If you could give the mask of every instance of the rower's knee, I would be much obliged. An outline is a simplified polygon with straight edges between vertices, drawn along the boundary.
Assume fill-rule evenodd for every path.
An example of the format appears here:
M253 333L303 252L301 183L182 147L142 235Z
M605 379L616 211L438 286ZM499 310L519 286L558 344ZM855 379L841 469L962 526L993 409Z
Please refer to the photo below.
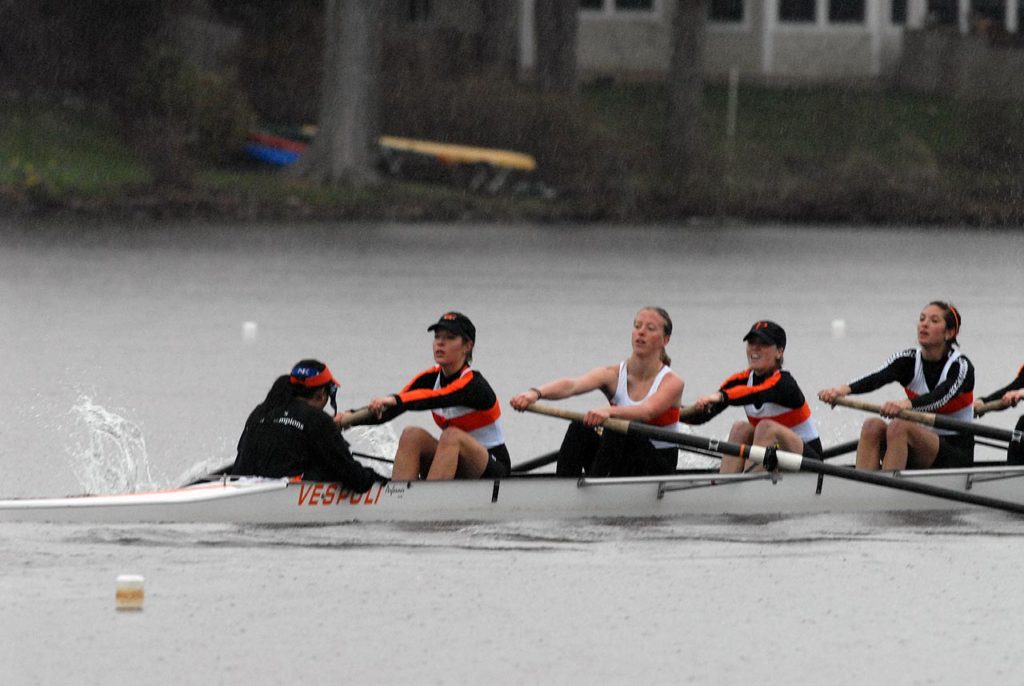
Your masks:
M863 423L860 436L861 440L875 441L879 441L885 437L887 431L888 425L884 420L876 418L870 418Z
M887 441L900 440L906 440L908 436L911 423L900 419L893 419L887 426L885 435Z
M733 424L729 434L728 441L736 443L752 443L754 432L752 425L746 421L738 421Z
M458 446L461 444L463 437L467 435L465 431L455 427L449 427L443 430L438 441L439 447Z
M418 438L427 433L424 429L414 426L407 426L401 431L400 440L412 440Z
M772 420L764 420L755 427L753 434L753 443L756 445L771 445L778 442L781 432L782 425Z

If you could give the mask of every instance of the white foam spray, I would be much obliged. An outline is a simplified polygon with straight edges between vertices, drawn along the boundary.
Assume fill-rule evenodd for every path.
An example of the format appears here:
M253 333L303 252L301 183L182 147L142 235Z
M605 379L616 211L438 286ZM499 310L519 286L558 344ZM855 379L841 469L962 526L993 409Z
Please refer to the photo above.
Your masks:
M70 450L71 468L87 494L125 493L154 488L155 484L150 469L144 435L139 426L127 419L93 402L92 398L83 395L79 397L70 412L76 428L77 441Z
M349 442L353 452L362 453L392 460L397 449L398 439L396 434L390 424L363 426L354 427L345 431L345 438ZM356 455L355 458L363 464L383 475L390 478L392 471L392 463L373 460Z

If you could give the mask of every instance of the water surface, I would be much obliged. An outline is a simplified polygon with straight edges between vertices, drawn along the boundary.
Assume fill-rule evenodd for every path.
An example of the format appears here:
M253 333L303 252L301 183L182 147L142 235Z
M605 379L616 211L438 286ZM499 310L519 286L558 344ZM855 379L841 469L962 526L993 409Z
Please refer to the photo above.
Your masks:
M788 329L786 363L808 395L878 367L892 351L912 345L918 312L929 299L951 299L963 312L962 348L976 364L982 393L1006 383L1024 360L1022 244L1017 232L812 227L463 225L43 226L10 223L0 228L0 417L0 497L77 493L122 480L170 486L198 467L230 461L243 420L275 378L303 356L323 358L342 381L342 405L358 406L379 393L393 392L431 362L429 325L447 308L467 312L479 329L475 363L503 400L532 385L627 357L632 316L643 305L663 305L676 320L670 351L690 402L745 365L742 336L756 318L773 318ZM392 683L639 683L963 683L1011 683L1021 667L1014 628L1023 608L1018 582L1024 527L1006 514L974 513L931 517L828 517L661 522L289 528L4 526L0 532L0 674L4 683L273 683L300 678ZM505 411L505 427L514 463L555 449L565 426L559 420ZM826 445L854 438L865 415L810 402ZM147 609L131 616L113 611L114 578L128 572L146 575ZM741 413L733 409L699 430L722 438ZM1004 412L985 421L1009 428L1016 415ZM394 423L430 425L425 416L409 415ZM566 403L577 410L599 402L593 396ZM243 336L245 322L256 323L256 336ZM892 388L867 398L899 396Z

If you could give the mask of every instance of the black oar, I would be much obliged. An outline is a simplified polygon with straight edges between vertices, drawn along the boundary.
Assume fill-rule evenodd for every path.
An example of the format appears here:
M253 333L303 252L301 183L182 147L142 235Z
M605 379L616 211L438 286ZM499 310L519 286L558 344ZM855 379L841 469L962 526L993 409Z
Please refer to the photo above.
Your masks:
M827 459L847 454L856 450L860 440L851 440L831 447L823 450L822 455L823 458Z
M628 435L654 439L696 448L750 459L763 465L775 459L782 468L793 471L806 471L935 497L1017 513L1024 514L1024 504L1017 503L897 478L878 472L858 470L804 457L796 453L722 441L685 434L645 424L618 419L607 419L601 424L604 428ZM528 411L569 420L582 422L584 414L543 405L534 404L528 407Z
M1024 432L1018 430L1010 431L973 422L958 420L940 415L910 410L901 410L897 417L937 428L971 434L1011 442L1021 443ZM874 404L844 397L835 398L834 404L874 413L881 414L881 406Z
M557 461L560 452L557 450L524 462L511 468L512 473L525 473L547 465Z
M394 459L376 456L364 453L352 451L351 453L354 457L358 457L385 463L394 464Z

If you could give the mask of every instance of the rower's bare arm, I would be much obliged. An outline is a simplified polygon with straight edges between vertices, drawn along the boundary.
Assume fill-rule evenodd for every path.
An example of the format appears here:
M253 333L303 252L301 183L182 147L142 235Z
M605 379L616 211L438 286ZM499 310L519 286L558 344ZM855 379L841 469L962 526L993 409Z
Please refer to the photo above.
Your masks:
M516 410L523 411L530 405L539 400L558 400L583 394L593 390L602 389L607 396L614 392L618 369L617 366L595 368L578 377L557 379L529 389L513 397L510 401L511 406Z

